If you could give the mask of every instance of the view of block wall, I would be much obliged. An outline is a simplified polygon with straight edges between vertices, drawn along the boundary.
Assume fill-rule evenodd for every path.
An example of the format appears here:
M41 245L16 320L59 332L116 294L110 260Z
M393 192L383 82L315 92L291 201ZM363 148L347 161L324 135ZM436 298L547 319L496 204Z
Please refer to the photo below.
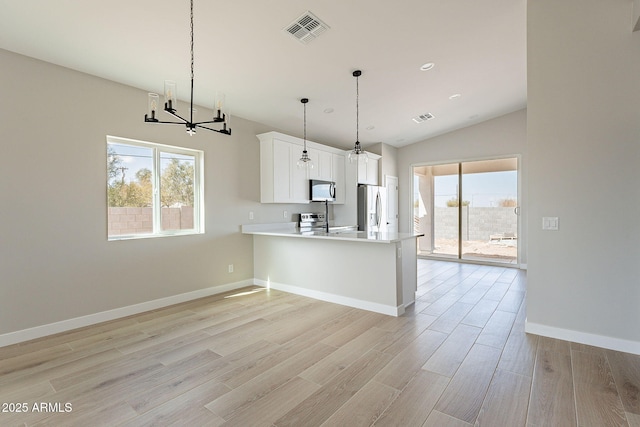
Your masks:
M462 207L462 240L489 241L491 235L510 233L517 236L517 216L514 212L514 207ZM445 207L436 207L434 212L435 218L435 239L457 239L458 231L458 212L457 208Z
M140 234L151 233L153 230L153 212L151 207L110 207L108 210L108 235L117 235ZM170 208L163 207L161 215L162 217L162 230L193 229L194 225L193 207L187 206L182 207Z

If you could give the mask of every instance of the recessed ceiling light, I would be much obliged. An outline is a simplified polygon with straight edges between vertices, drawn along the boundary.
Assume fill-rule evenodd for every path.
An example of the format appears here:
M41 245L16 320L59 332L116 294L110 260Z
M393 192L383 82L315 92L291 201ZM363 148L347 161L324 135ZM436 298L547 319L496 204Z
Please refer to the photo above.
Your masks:
M457 93L455 94L454 94L450 96L449 97L450 100L453 100L461 97L461 94Z
M423 64L420 68L421 71L426 71L430 70L434 68L435 64L431 62Z
M325 114L326 113L328 114L334 112L334 109L332 108L327 108L323 110Z
M375 129L375 126L369 126L365 129L367 130L371 130Z

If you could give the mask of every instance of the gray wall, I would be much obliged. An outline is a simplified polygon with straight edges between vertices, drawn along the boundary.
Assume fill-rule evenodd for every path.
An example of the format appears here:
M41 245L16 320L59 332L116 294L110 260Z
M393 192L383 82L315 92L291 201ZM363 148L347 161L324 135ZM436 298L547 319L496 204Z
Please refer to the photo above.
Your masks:
M528 330L550 335L582 338L606 346L628 346L626 350L640 353L640 280L638 269L640 262L640 184L640 32L632 33L632 2L628 0L537 0L528 2L528 90L529 230L527 324ZM544 216L559 216L559 230L555 232L540 230Z
M232 136L203 131L190 138L183 127L145 125L146 92L1 50L3 99L0 103L0 247L0 335L16 331L197 290L243 281L253 277L253 255L252 238L239 233L240 224L249 222L247 213L254 210L256 222L284 222L283 211L300 212L300 206L259 204L259 142L254 135L274 129L238 118L234 119ZM110 135L205 150L205 234L199 235L107 242L106 169L106 135ZM226 272L230 263L234 263L234 274Z

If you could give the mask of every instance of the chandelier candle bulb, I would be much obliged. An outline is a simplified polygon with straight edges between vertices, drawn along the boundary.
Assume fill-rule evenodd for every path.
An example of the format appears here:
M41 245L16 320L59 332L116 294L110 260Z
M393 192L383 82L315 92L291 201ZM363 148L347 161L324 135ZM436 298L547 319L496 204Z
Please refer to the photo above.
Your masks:
M165 109L171 111L175 111L174 106L177 106L177 86L175 81L165 80Z
M148 113L146 119L148 121L157 121L156 117L156 113L159 102L159 95L155 93L149 93L148 96Z
M229 135L231 134L231 116L230 112L228 112L224 115L223 132L224 133L225 133Z
M214 120L219 122L221 121L225 122L225 116L223 112L225 100L225 94L221 92L216 92L214 103Z

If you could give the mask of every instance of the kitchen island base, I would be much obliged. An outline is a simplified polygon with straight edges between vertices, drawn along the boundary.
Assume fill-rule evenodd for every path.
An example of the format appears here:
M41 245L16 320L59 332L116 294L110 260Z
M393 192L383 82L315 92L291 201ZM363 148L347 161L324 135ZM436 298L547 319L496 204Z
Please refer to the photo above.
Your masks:
M407 307L414 302L417 281L416 237L390 240L386 242L374 241L325 238L301 238L297 236L275 235L263 235L254 233L254 276L257 285L263 286L317 299L393 316L401 316Z

